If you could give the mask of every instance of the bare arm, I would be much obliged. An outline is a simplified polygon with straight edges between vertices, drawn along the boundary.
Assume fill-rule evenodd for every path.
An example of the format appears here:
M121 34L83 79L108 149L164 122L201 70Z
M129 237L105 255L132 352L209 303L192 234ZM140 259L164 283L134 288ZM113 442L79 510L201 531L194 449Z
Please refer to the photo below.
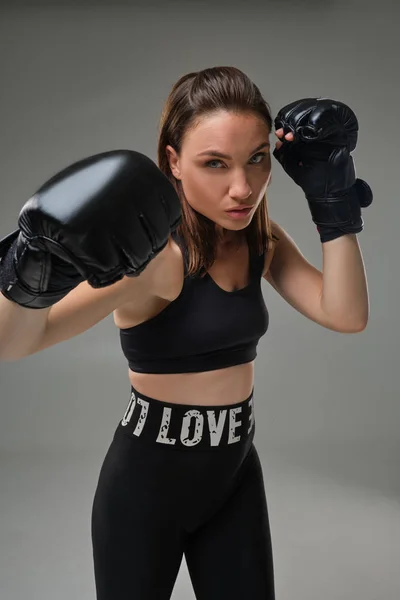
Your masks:
M50 308L36 309L31 309L23 307L9 300L0 293L0 360L12 360L30 353L30 351L37 343L42 336L45 328Z
M93 326L112 312L124 298L124 294L127 290L127 282L121 281L103 289L94 289L85 281L80 284L66 296L50 308L40 309L29 309L18 305L1 296L0 301L0 359L4 361L11 361L20 359L40 351L48 347L78 335Z
M178 264L169 243L164 250L158 254L138 277L132 278L125 277L111 286L95 290L85 281L81 283L65 297L50 308L40 309L31 309L19 306L0 294L0 360L11 361L20 359L78 335L87 330L105 318L120 306L128 302L146 303L154 296L167 297L169 280L173 283Z

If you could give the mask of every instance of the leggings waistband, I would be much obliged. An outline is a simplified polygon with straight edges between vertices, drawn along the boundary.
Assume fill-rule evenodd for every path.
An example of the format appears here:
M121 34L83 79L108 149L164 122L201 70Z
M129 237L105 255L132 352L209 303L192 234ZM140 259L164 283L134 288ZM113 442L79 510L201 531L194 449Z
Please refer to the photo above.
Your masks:
M236 404L224 405L192 405L171 403L148 397L140 393L131 386L130 400L124 415L117 429L133 439L147 442L160 447L186 449L190 451L197 449L218 449L224 447L233 447L251 442L254 437L255 428L254 407L254 388L248 398Z

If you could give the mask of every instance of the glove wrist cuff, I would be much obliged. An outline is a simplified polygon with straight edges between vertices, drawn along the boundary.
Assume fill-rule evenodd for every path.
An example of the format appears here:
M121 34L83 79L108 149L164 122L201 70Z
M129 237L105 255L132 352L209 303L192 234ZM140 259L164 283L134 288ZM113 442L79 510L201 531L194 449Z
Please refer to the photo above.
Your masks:
M58 285L59 289L48 290L42 289L39 283L46 280L46 276L42 273L37 276L36 289L32 287L24 280L18 271L17 260L23 259L24 254L28 249L27 245L23 247L19 248L18 243L19 230L17 230L0 241L0 291L5 298L23 307L40 309L51 306L60 300L65 296L77 285L76 281L68 281L66 278L62 285Z
M346 234L356 234L361 232L364 227L364 223L361 212L361 199L358 194L358 186L354 184L344 195L337 197L318 198L306 196L313 222L314 222L320 235L321 243L331 240Z
M317 226L322 227L352 227L357 224L360 224L361 216L361 209L357 198L351 188L347 193L339 197L333 197L317 198L306 195L307 200L312 219Z

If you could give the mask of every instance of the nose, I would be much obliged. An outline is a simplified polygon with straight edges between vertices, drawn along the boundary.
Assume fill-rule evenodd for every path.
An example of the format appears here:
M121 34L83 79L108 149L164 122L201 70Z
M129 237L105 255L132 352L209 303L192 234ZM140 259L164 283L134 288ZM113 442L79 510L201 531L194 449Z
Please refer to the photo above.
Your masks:
M247 180L246 174L243 172L238 172L235 177L230 186L230 198L240 201L246 200L252 193L252 190Z

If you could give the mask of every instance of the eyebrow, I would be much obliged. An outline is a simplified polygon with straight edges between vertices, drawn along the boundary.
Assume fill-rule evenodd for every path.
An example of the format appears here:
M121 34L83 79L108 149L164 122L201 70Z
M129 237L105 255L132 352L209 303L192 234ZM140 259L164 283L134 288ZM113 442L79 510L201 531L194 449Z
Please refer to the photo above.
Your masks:
M220 157L227 159L231 159L233 158L229 155L222 153L217 150L208 150L198 154L197 156L207 155L211 156ZM262 143L249 154L251 155L265 147L269 147L271 143L265 142Z

